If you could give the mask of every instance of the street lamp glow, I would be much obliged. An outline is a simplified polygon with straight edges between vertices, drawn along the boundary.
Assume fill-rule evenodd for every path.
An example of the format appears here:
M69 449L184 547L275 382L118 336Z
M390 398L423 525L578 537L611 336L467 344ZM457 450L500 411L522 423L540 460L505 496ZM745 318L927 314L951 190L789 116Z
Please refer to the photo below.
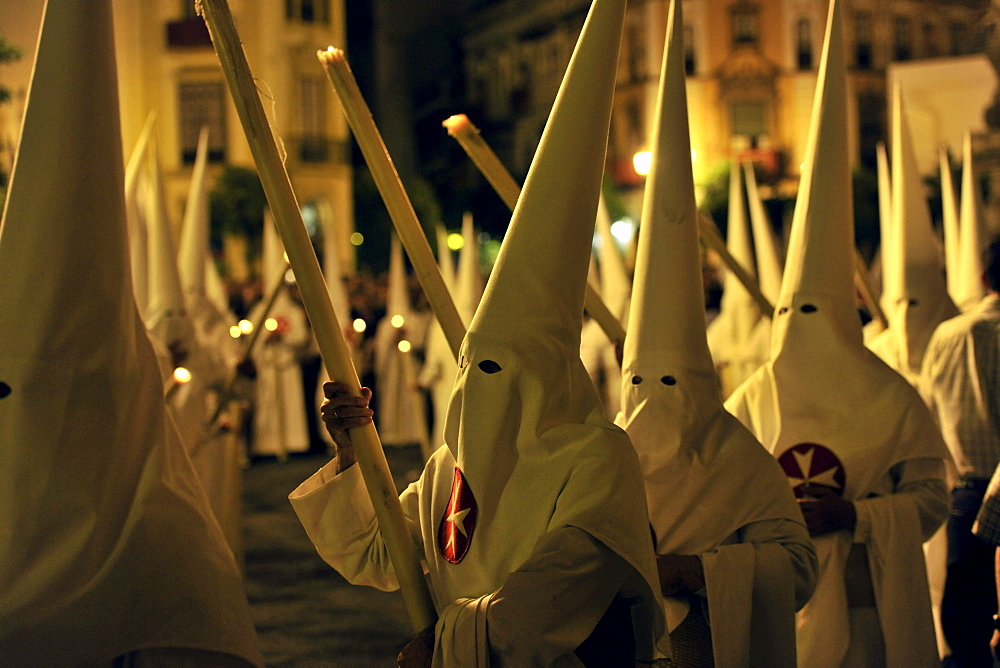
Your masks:
M357 246L361 246L364 242L364 235L359 232L354 232L350 237L350 241L352 245Z
M248 320L244 319L239 321L238 326L239 330L244 334L248 335L252 333L254 329L253 323Z
M391 325L395 328L399 328L403 326L404 322L404 318L401 314L397 314L392 316L390 321Z
M267 331L272 332L276 331L278 327L278 321L272 317L268 317L264 323L264 327Z
M650 151L638 151L633 157L633 166L637 174L644 176L648 175L651 169L652 155Z
M411 345L409 341L405 339L399 341L397 347L400 352L407 353L411 350Z
M366 322L361 318L357 318L352 322L353 330L357 333L363 333L366 329Z
M457 251L463 248L465 241L463 235L454 232L447 235L447 245L450 250Z
M242 332L238 325L232 325L229 329L229 333L232 338L237 339L241 338Z
M180 384L186 383L190 381L192 377L192 375L189 370L184 367L176 367L173 373L173 377L175 381Z
M611 224L610 230L612 235L620 244L625 245L630 243L634 233L634 226L631 220L626 219L622 219Z

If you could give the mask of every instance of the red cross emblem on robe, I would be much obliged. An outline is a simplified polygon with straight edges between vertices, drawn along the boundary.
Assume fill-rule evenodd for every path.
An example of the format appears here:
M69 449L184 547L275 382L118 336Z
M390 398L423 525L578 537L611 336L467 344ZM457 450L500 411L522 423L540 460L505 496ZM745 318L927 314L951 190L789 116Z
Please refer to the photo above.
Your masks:
M472 492L460 469L456 466L449 500L439 526L438 537L439 548L444 559L453 564L457 564L462 561L469 549L476 523L477 505Z
M846 475L843 465L835 453L821 445L810 443L800 443L785 450L777 459L789 480L796 498L802 498L804 494L802 488L806 485L824 485L839 495L843 496Z

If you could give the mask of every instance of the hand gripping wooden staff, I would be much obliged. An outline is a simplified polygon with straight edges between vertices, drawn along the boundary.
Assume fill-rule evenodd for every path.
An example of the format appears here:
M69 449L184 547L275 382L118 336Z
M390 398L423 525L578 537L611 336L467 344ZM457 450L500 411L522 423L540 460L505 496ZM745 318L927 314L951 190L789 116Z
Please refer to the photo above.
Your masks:
M305 308L330 377L349 385L353 393L360 395L360 384L333 308L319 264L302 221L301 214L287 174L282 163L229 8L225 0L199 0L198 7L205 20L253 155L278 230L298 283ZM374 425L349 429L365 484L373 504L383 540L395 571L414 630L419 631L434 625L436 614L427 584L413 543L407 530L401 506Z
M456 359L467 329L442 278L439 267L432 254L429 244L373 119L342 50L332 47L317 52L317 56L340 100L350 127L367 163L402 244L413 266L416 275Z

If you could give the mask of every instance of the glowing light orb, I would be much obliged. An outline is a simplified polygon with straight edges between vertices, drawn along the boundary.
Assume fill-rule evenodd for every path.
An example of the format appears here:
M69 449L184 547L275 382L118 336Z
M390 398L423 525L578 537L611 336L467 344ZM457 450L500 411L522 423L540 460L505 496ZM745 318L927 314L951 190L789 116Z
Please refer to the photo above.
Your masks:
M364 235L358 232L354 232L350 237L350 241L352 245L357 246L361 246L364 242Z
M411 343L407 340L403 339L396 345L400 352L406 353L411 350Z
M358 318L354 320L352 325L355 332L362 333L366 330L367 326L365 320Z
M455 251L462 249L465 242L463 235L458 233L448 233L446 242L449 249Z
M173 373L173 377L176 382L182 384L191 381L192 375L189 370L184 367L176 367Z
M244 319L238 323L238 327L241 332L247 335L252 333L254 329L253 323L248 320Z
M611 224L610 229L612 235L620 244L625 245L629 244L634 234L634 223L628 219L622 219Z
M278 323L276 319L269 317L264 321L264 327L267 331L272 332L276 331L278 327Z
M232 325L229 329L229 333L232 338L237 339L241 338L242 332L238 325Z
M397 314L392 316L390 322L393 327L398 328L402 327L404 323L404 318L401 314Z
M633 166L637 174L644 176L648 175L651 169L652 155L650 151L639 151L633 157Z

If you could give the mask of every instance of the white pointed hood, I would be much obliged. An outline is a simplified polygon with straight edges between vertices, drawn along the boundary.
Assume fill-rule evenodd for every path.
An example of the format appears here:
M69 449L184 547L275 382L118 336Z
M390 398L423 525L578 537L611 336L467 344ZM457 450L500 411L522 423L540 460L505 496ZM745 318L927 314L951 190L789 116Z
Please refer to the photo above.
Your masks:
M449 248L447 239L448 235L446 228L439 224L436 228L437 256L438 264L444 281L447 288L453 292L455 289L455 266L451 249Z
M638 453L647 485L650 520L657 539L657 553L695 554L711 550L740 527L752 521L780 518L795 519L798 512L778 465L749 432L724 410L706 339L701 264L687 112L680 3L672 1L654 125L652 169L648 175L639 235L635 280L624 351L621 408L617 421L628 433Z
M853 279L853 210L848 141L847 93L839 4L832 1L826 39L817 85L798 196L794 213L782 284L772 328L772 359L776 368L784 367L782 358L827 341L843 348L861 350L861 328L855 305Z
M622 322L625 318L632 287L631 277L623 256L611 231L611 221L602 193L599 202L596 226L601 239L600 268L600 276L601 294L611 313Z
M793 221L784 277L772 327L772 360L733 393L725 405L779 461L797 495L805 482L825 485L845 500L854 501L892 493L892 468L909 459L945 457L946 450L925 404L913 387L863 345L853 283L853 224L846 82L840 0L831 0L802 179ZM881 611L898 611L889 618L906 633L884 633L887 665L920 665L936 654L928 594L900 585L922 576L919 520L906 504L871 505L872 528L868 551L873 587ZM847 643L830 643L829 639L846 637L850 622L843 581L843 565L851 548L851 533L839 531L813 538L820 566L815 593L796 618L797 660L802 665L841 665ZM884 554L901 555L899 560L879 558Z
M567 70L483 297L462 344L460 367L446 422L446 447L438 456L452 456L456 465L454 494L463 489L474 501L477 516L464 558L436 582L439 600L493 592L509 571L519 566L531 554L538 536L566 525L583 529L627 560L646 581L646 595L635 601L654 621L658 614L656 576L638 464L626 435L603 417L599 400L579 357L584 291L604 162L625 6L625 0L594 0Z
M897 274L884 277L894 286L896 297L889 310L889 328L870 344L874 352L913 383L919 375L922 358L933 330L944 320L957 315L958 311L948 295L939 245L932 228L929 209L925 198L904 106L901 87L897 84L894 91L893 105L892 172L892 234L887 253L883 253L883 260L892 255L891 267Z
M983 245L983 228L984 224L983 205L973 158L971 133L966 132L963 145L963 168L961 190L960 226L960 256L956 302L962 311L968 311L975 307L986 292L981 279L983 269L981 256Z
M758 366L746 359L753 356L750 346L751 332L760 318L760 308L747 289L732 271L726 271L723 281L723 293L718 316L708 326L708 340L713 359L717 366L722 367L723 391L727 395ZM730 166L730 178L727 235L727 250L751 277L755 276L754 260L744 199L739 164L734 160Z
M463 217L462 231L463 239L463 245L459 255L459 263L454 292L458 310L463 322L470 322L480 302L483 292L484 283L480 266L478 234L475 230L471 213L466 212Z
M168 212L161 168L154 135L150 144L150 178L147 192L150 196L147 209L148 241L147 251L148 271L148 301L145 318L148 331L168 348L185 347L189 345L194 335L192 325L187 313L177 261L176 245Z
M950 157L947 147L940 147L939 152L939 164L942 206L942 220L945 256L946 277L949 295L956 304L960 301L961 248L960 221L959 210L954 183Z
M229 329L236 321L224 300L217 297L214 301L209 294L209 280L217 281L216 290L223 289L210 254L209 205L206 177L208 146L208 128L204 126L201 131L185 209L178 259L178 271L183 294L183 301L196 333L206 370L224 377L228 372L228 368L237 361L241 353L239 344L230 336ZM221 308L215 301L223 301Z
M205 183L208 145L208 127L203 127L200 134L185 207L179 251L178 262L182 288L189 301L193 295L205 295L205 260L209 254L208 195Z
M759 193L752 164L746 164L744 167L751 222L752 227L759 285L762 292L769 302L775 303L779 295L782 278L782 258L770 222Z
M891 320L894 305L901 291L899 283L901 274L896 264L898 260L895 237L897 233L893 223L892 208L893 193L889 162L884 142L879 142L876 147L876 159L878 192L880 240L879 253L881 284L880 305L887 318Z
M48 2L43 20L19 152L0 229L0 409L0 615L0 643L4 656L29 665L105 665L121 654L153 647L188 647L232 654L262 665L237 568L165 410L153 352L135 306L130 276L111 2Z
M393 233L390 248L390 260L388 269L386 299L386 311L385 316L394 330L403 327L412 326L412 308L410 302L407 274L403 259L402 247L399 238ZM393 325L391 321L398 316L403 319L402 326ZM396 345L395 336L390 344L393 349ZM384 350L381 354L386 354L389 350Z
M148 263L147 258L148 236L145 209L140 201L141 197L139 190L141 169L148 162L146 154L149 140L155 120L155 113L151 112L138 139L127 164L125 174L125 199L128 228L132 278L136 303L140 314L145 314L148 304Z

